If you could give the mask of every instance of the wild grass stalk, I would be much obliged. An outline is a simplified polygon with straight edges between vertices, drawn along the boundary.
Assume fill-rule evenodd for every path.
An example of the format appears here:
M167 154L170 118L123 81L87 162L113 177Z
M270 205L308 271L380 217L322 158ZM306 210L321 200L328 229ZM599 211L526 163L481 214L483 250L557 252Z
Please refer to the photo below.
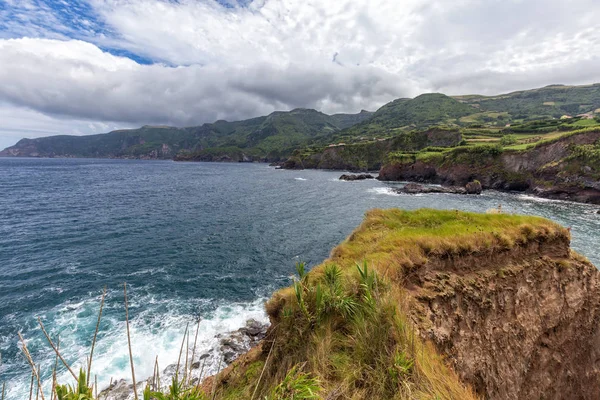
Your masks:
M135 400L138 400L137 388L135 376L135 372L132 352L131 345L130 331L129 324L128 302L127 293L127 285L128 284L124 283L124 300L125 304L126 322L127 337L128 341L128 346L130 362L132 377L134 396Z
M191 361L191 365L192 363L193 365L194 361L196 349L197 342L201 319L199 317L197 324L197 329L195 335L195 337L193 347ZM191 366L190 364L190 368L189 379L191 382ZM189 385L189 381L188 380L188 383Z
M187 336L186 344L185 363L184 369L183 380L182 378L184 385L185 385L187 381L188 368L189 350L189 333Z
M98 332L101 319L105 300L106 292L106 286L103 291L102 297L101 300L100 308L94 334L90 353L87 372L87 383L89 386L89 381L91 372L91 368L94 350L96 342Z
M20 340L22 344L22 350L28 362L29 363L33 373L35 374L35 378L37 381L37 386L40 391L41 396L42 400L45 400L44 393L43 395L41 380L37 368L36 370L36 365L32 358L25 341L22 336L20 332L18 334Z
M56 375L56 368L53 368L52 375L52 383L50 395L50 399L53 400L54 400L55 394L56 382L57 384Z
M206 358L204 358L198 379L196 386L197 391L198 390L202 381L202 378L205 366L206 360Z
M40 388L39 384L36 390L36 400L40 399L39 398ZM37 371L37 376L40 376L40 367L38 364Z
M40 317L38 317L38 322L48 342L51 346L63 364L71 374L75 380L76 382L78 379L76 375L68 364L64 359L61 354L59 350L53 342L48 334L45 329Z
M187 323L186 326L184 333L184 334L180 348L179 356L178 359L177 363L176 372L175 376L178 381L178 379L180 366L183 349L188 331L189 323Z
M219 360L218 369L217 367L217 372L214 377L213 380L212 392L211 399L214 400L216 396L216 391L218 376L220 372L221 368L221 364L223 360L223 358L222 356Z
M32 371L31 378L30 387L29 396L29 400L33 400L33 388L35 377Z
M158 361L158 356L156 356L155 363L155 369L156 373L155 386L154 390L160 392L161 388L160 379L160 373Z
M51 394L51 400L53 400L56 395L56 391L57 380L56 373L58 366L58 355L55 356L55 361L53 369L52 379L53 379L52 383ZM57 349L60 350L60 336L57 336Z
M270 349L265 362L261 371L261 373L257 382L251 398L251 400L254 400L254 398L258 390L259 386L270 359L275 343L276 339L274 338L271 345Z

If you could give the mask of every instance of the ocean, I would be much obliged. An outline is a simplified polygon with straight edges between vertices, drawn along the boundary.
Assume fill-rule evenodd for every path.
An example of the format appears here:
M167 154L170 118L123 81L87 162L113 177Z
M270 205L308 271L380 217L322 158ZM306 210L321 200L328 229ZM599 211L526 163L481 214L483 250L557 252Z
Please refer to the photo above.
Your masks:
M274 290L289 285L296 261L304 261L310 266L317 264L360 223L366 211L373 208L442 208L484 212L501 204L504 212L540 215L572 228L572 246L600 267L600 217L595 206L489 191L478 197L443 194L399 195L390 190L399 183L386 183L373 180L353 182L338 181L341 172L277 170L264 164L186 163L129 160L0 158L0 385L7 383L7 400L28 398L31 373L21 352L17 332L21 332L48 385L55 358L36 322L39 316L53 338L60 337L61 352L76 369L85 364L94 333L102 290L108 291L91 370L102 388L112 380L130 377L122 283L127 282L136 377L141 380L151 375L157 355L161 368L177 361L186 324L194 325L200 319L198 354L211 348L218 342L216 335L240 328L248 318L267 321L262 304ZM60 368L59 381L70 383L68 372Z

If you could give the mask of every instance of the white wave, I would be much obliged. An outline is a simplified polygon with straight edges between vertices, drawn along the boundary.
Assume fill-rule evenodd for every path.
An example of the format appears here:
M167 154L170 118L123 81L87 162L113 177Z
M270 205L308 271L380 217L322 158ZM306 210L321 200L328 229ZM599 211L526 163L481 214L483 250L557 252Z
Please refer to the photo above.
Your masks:
M367 190L368 192L380 195L400 196L400 194L394 191L392 188L388 187L374 187L376 188L371 188Z
M299 177L295 177L294 179L300 181L306 181L307 179Z
M555 202L565 202L562 200L544 198L530 195L523 194L520 194L515 197L520 200L533 201L542 203Z
M132 296L130 310L142 304L157 304L170 310L165 313L160 313L153 307L140 313L130 321L130 330L133 357L137 382L141 382L138 388L143 389L146 379L152 376L156 358L162 372L167 366L177 363L186 326L189 322L190 337L189 354L190 358L197 325L196 316L180 314L181 304L171 300L158 300L151 298L136 299ZM219 348L219 334L231 332L243 327L248 319L254 319L263 323L269 323L264 308L264 297L248 303L225 303L202 316L199 327L195 360L202 354L208 354L204 376L216 373L221 355L215 349ZM68 361L75 372L86 365L86 359L89 355L89 338L82 336L81 332L93 332L97 317L97 299L90 301L64 304L48 313L44 320L55 328L50 334L54 337L60 331L60 345L63 355ZM116 317L113 312L110 317L103 317L94 353L91 373L92 379L97 378L99 389L107 387L111 381L122 379L131 381L127 335L125 321ZM29 378L13 380L7 389L7 400L19 400L28 396L29 388ZM36 361L40 364L42 371L51 371L55 360L50 351L38 352ZM49 346L40 335L35 334L27 339L30 348L45 349ZM57 377L60 383L72 384L72 376L63 367ZM47 372L44 378L44 391L49 394L51 382Z

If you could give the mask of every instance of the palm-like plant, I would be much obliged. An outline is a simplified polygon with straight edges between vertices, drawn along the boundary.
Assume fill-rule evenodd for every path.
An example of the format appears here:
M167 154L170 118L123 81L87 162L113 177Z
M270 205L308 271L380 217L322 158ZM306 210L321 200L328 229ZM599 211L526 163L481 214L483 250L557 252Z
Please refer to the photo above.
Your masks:
M208 398L200 388L196 386L186 387L183 380L179 381L174 377L167 393L151 391L148 385L144 391L143 396L143 400L207 400Z
M70 385L58 385L55 387L56 393L58 400L94 400L92 388L87 385L87 376L84 370L80 369L79 375L76 386L74 387Z

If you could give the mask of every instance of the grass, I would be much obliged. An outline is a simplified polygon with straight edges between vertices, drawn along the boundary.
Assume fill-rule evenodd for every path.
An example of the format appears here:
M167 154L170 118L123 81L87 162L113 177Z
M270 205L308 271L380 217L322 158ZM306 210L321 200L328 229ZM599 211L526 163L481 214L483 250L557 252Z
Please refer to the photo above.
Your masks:
M581 127L587 127L600 126L600 123L597 121L593 119L581 119L573 123L574 126Z
M194 358L179 357L178 370L169 386L162 390L158 384L158 367L143 393L143 400L214 400L363 399L384 400L423 399L477 399L471 389L464 385L432 344L421 339L408 315L412 303L403 286L406 276L432 260L483 254L487 256L529 243L568 239L569 231L552 222L538 217L424 209L413 211L375 209L368 212L362 224L342 243L334 249L328 259L308 272L304 264L298 264L293 285L276 292L265 306L273 324L265 340L216 376L199 383L191 383L190 366ZM97 384L89 384L88 374L82 369L70 386L54 381L50 400L100 400ZM42 388L35 362L30 358L24 339L22 349L29 361L38 386ZM58 347L48 338L52 348L63 362ZM189 342L190 333L187 328L182 345Z
M406 274L433 259L503 251L531 242L568 238L568 231L550 221L535 217L500 214L483 214L425 209L414 211L396 210L369 210L364 221L344 242L334 249L328 259L308 272L303 264L297 265L297 275L292 286L276 292L267 304L267 310L272 321L271 336L262 349L247 360L237 363L219 378L217 399L245 398L243 386L248 384L246 372L257 362L262 366L262 378L254 389L259 398L266 396L293 371L301 371L316 384L320 398L333 399L475 399L476 395L458 379L432 344L422 341L407 315L411 304L402 287Z
M334 250L329 260L342 267L351 265L351 260L364 260L389 278L397 277L416 266L424 263L429 256L448 257L467 254L487 253L509 249L516 245L521 245L533 240L545 240L568 234L566 230L553 222L538 217L506 215L494 215L427 209L414 211L392 210L373 210L368 213L362 225L353 232L349 239Z

